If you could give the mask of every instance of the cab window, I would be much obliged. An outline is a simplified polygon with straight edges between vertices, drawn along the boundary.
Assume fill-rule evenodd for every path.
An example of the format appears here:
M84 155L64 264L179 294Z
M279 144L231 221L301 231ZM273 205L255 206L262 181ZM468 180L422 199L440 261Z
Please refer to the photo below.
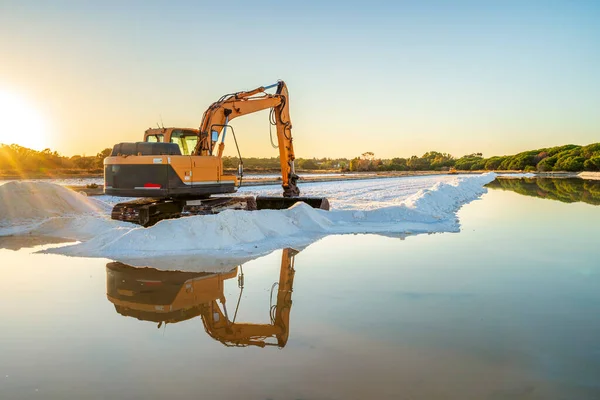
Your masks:
M164 135L162 134L155 134L157 135L153 135L147 136L146 141L147 142L155 143L158 142L164 142Z
M195 131L174 130L172 132L170 142L172 143L176 143L180 148L182 155L189 155L193 152L198 141L198 136Z

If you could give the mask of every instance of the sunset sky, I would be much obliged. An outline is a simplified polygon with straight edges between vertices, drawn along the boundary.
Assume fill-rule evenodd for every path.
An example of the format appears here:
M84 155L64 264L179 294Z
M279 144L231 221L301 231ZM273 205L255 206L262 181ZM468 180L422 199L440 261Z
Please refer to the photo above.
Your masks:
M271 1L0 1L0 142L21 144L39 149L49 147L66 155L95 153L118 142L142 140L144 130L162 120L165 126L198 127L204 109L223 94L266 85L283 78L288 85L297 157L353 157L369 150L379 157L420 155L431 149L459 155L482 151L485 156L510 154L523 150L569 143L584 144L600 141L600 1L365 1ZM268 111L234 120L243 156L278 156L269 143ZM234 154L233 142L228 142L228 154Z

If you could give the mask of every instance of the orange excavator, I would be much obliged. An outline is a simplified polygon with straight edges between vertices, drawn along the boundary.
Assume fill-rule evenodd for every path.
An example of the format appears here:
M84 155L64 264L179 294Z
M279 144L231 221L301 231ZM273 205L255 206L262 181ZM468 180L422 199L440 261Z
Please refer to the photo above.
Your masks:
M130 143L120 143L114 146L111 155L104 160L104 192L109 195L140 198L115 205L112 212L112 219L132 222L145 226L150 226L163 219L192 215L213 214L226 209L254 210L259 209L284 209L301 200L313 207L329 210L328 199L301 197L297 184L298 176L295 171L291 121L289 111L289 95L287 87L283 80L272 85L264 86L251 90L224 95L204 112L199 129L179 128L162 128L148 129L145 133L144 142ZM243 173L243 163L233 128L228 124L235 118L270 108L270 123L276 126L283 192L283 197L213 197L217 194L234 193L241 184ZM240 161L237 176L224 173L222 158L228 131L233 136ZM276 88L275 94L268 94L266 90Z
M287 247L282 253L279 282L277 288L276 304L270 306L270 324L236 323L237 312L244 285L244 277L241 265L225 273L162 271L151 268L138 268L115 262L107 264L107 297L119 314L157 323L159 328L165 324L179 322L200 316L203 322L205 330L211 337L227 346L277 346L282 349L287 343L289 334L289 321L292 302L292 291L294 276L294 258L298 251ZM231 319L226 306L226 300L223 292L225 280L237 277L240 294L234 315Z

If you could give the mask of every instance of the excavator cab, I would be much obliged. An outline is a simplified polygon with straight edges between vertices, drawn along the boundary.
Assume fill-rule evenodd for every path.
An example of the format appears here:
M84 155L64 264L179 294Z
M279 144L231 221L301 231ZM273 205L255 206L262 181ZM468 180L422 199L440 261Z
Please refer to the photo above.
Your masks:
M176 323L201 316L205 330L209 336L227 346L241 347L250 346L266 347L275 346L282 348L287 344L289 333L289 320L292 302L291 298L295 271L294 266L294 259L298 251L290 248L282 249L280 273L278 284L272 287L270 308L269 309L271 324L259 324L236 322L238 309L244 286L244 277L241 264L224 273L165 271L147 267L139 268L116 262L108 263L106 267L107 275L107 297L120 315L157 323L159 328L165 324ZM237 277L240 294L233 317L228 311L224 294L224 282ZM275 286L278 292L273 305L273 298Z
M152 143L158 142L171 143L177 144L180 149L181 155L191 156L197 144L199 137L199 133L197 129L167 128L149 128L144 135L144 141Z

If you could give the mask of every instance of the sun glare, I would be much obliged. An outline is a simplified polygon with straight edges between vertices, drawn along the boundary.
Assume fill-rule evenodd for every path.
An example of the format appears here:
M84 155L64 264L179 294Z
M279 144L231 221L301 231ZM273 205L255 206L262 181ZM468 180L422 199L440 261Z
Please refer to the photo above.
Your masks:
M22 97L14 93L6 91L0 89L0 144L15 144L37 150L42 150L48 146L48 128L47 123L38 110L29 103Z

